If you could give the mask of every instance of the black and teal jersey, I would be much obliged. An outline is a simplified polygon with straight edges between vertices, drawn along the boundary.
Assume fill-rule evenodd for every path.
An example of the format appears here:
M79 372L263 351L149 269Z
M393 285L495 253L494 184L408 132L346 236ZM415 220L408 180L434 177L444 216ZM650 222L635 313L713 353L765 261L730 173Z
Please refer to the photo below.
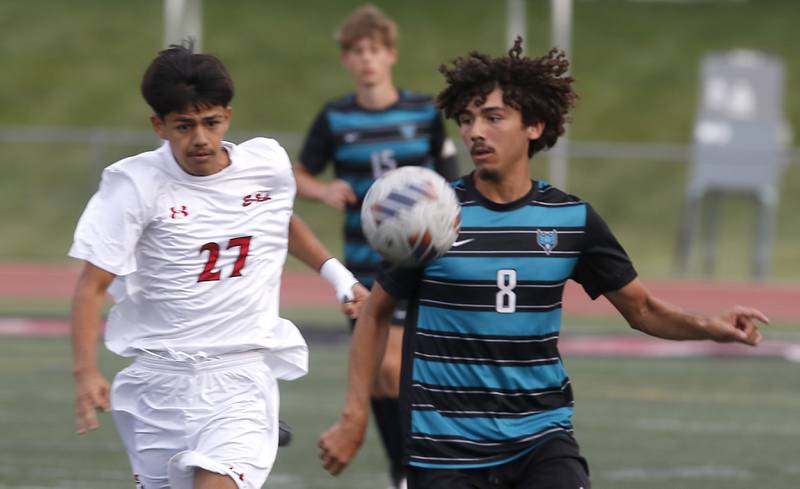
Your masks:
M335 177L348 181L358 200L357 204L347 206L344 227L345 242L344 249L346 266L369 288L372 284L381 260L380 255L369 247L362 232L360 215L361 203L369 188L379 175L396 167L412 165L431 167L449 180L457 176L457 167L452 143L447 140L442 120L431 97L401 90L397 103L379 112L359 107L354 94L328 103L317 116L308 133L299 158L302 165L312 174L321 173L329 162L333 162Z
M473 187L472 174L453 183L462 206L460 234L448 253L419 269L383 267L377 280L393 297L409 299L404 346L401 398L409 464L427 468L478 468L506 463L524 454L552 436L571 436L573 404L571 385L557 347L560 331L564 285L570 278L582 284L591 297L619 289L637 277L630 260L599 215L587 203L542 182L535 182L527 196L505 205L488 201Z

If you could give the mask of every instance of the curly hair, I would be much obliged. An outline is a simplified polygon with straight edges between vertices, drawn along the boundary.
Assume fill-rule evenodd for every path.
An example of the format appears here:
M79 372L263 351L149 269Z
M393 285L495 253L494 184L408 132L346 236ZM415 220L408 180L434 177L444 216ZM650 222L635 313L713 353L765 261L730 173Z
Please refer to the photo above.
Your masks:
M522 57L522 38L518 37L506 56L495 58L473 51L465 58L459 57L452 61L452 68L442 64L438 69L446 79L447 87L437 95L437 104L447 118L456 119L474 99L479 105L484 103L489 93L497 87L502 90L504 103L521 112L523 124L530 125L540 122L545 123L541 137L530 142L528 153L529 158L541 150L551 148L563 133L565 123L571 120L566 116L578 97L572 88L573 78L566 75L569 65L564 53L556 48L551 49L546 55L536 58Z

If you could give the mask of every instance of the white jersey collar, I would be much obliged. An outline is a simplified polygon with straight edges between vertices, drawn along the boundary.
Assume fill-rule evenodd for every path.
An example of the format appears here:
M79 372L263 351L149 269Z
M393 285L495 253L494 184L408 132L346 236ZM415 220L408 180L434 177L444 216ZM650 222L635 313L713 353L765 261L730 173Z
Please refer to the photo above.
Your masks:
M158 149L168 173L180 180L189 181L197 183L210 182L215 181L225 176L235 164L236 152L236 144L226 141L222 141L222 146L228 153L230 164L225 168L215 174L204 176L199 176L188 174L182 169L172 153L170 148L169 141L163 140L161 147Z

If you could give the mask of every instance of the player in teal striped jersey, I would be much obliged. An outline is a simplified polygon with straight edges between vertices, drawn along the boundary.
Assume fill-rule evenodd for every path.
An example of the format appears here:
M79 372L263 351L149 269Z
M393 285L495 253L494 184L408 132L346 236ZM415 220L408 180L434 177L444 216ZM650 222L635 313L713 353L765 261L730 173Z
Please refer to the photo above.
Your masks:
M768 322L760 311L739 306L714 317L697 317L651 296L638 278L628 256L599 215L584 201L530 177L529 158L556 143L575 97L564 56L555 50L539 58L522 57L520 39L506 57L492 58L474 52L442 69L448 84L437 100L447 117L455 118L477 169L454 184L463 208L461 233L448 254L419 268L387 268L382 271L356 327L351 348L348 397L340 421L319 439L324 468L336 475L349 463L361 443L368 415L366 393L386 337L388 315L397 299L410 300L404 347L401 402L406 441L409 488L442 489L474 488L557 489L590 489L588 467L579 450L572 428L573 392L557 348L564 282L575 279L593 299L604 294L634 328L653 336L676 340L701 339L757 345L762 338L756 322Z
M352 75L355 89L354 93L327 103L311 125L295 168L298 194L345 211L344 240L345 264L365 286L371 287L381 262L381 256L368 245L361 228L361 203L372 183L383 173L397 167L410 165L431 167L450 180L458 176L454 145L446 136L443 122L432 97L396 88L390 72L396 60L396 25L375 6L367 5L354 11L337 33L343 64ZM392 484L399 487L403 485L402 442L398 412L398 400L402 327L394 327L391 331L386 354L374 387L372 405L378 428L390 462ZM329 163L333 164L335 179L329 183L316 178ZM395 311L393 324L402 326L406 309L401 304Z

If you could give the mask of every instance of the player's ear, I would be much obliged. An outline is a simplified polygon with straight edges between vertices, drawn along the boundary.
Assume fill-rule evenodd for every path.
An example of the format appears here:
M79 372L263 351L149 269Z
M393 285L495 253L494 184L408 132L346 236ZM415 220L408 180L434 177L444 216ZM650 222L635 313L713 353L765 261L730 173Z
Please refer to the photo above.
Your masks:
M227 132L230 127L231 120L232 114L232 106L226 106L223 110L223 119L221 129L223 133L227 133Z
M150 117L151 124L153 129L159 137L160 139L165 140L167 139L165 121L161 117L154 113Z
M529 140L535 140L540 138L545 126L544 122L540 121L526 127L526 132Z

